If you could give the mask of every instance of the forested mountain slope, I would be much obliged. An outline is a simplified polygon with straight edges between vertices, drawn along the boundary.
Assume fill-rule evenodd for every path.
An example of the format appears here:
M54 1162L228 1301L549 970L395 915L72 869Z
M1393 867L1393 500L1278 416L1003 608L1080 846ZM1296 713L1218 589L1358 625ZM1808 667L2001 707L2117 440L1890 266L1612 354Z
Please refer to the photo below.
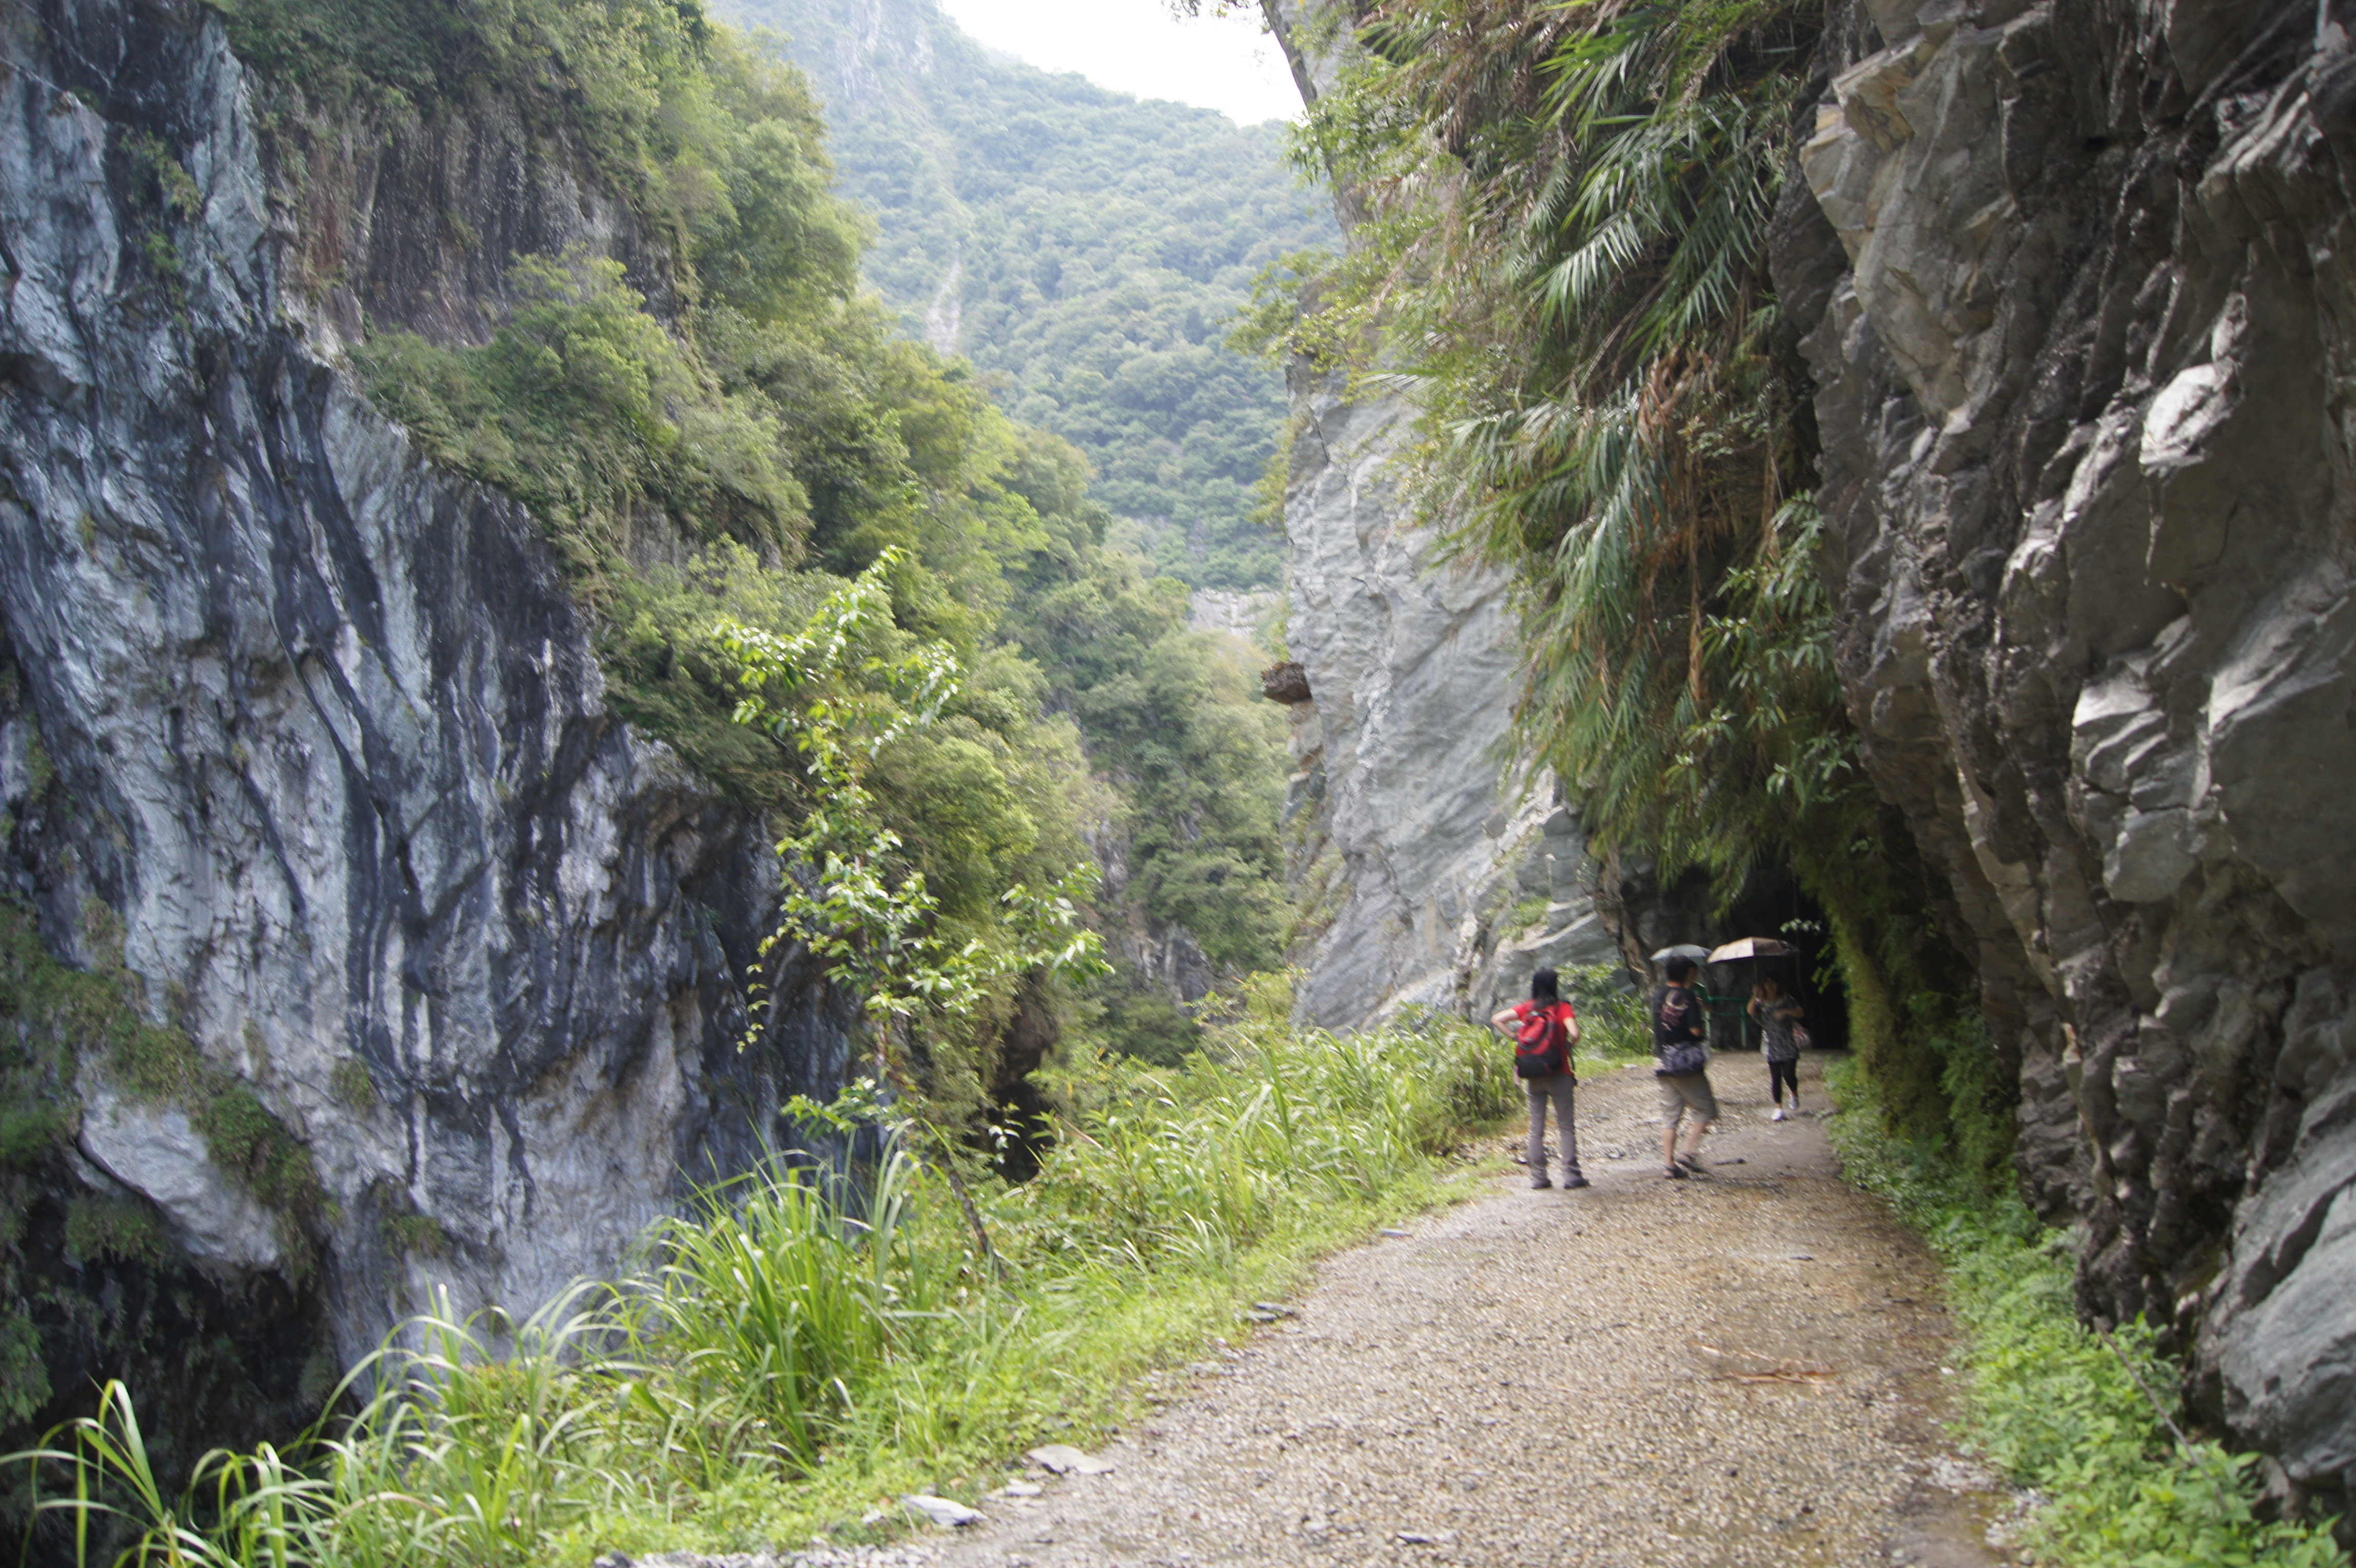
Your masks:
M1254 517L1257 489L1285 414L1280 376L1224 348L1225 324L1261 268L1285 253L1333 242L1335 227L1323 198L1301 186L1283 160L1283 128L1275 123L1239 128L1215 112L1132 98L990 53L926 0L732 0L717 9L747 26L777 28L823 98L843 194L873 212L880 230L865 274L916 334L971 360L1009 413L1075 442L1097 467L1098 498L1119 516L1142 523L1137 542L1162 570L1197 587L1271 586L1280 575L1280 540Z

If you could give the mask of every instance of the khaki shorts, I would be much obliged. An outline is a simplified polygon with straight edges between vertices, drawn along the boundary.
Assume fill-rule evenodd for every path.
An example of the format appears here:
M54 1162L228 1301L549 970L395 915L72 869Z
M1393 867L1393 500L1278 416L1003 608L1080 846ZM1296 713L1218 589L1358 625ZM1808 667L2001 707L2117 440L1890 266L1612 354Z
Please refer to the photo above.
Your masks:
M1710 1122L1719 1119L1719 1107L1706 1072L1679 1076L1656 1075L1663 1116L1674 1126L1682 1112L1690 1109L1698 1122Z

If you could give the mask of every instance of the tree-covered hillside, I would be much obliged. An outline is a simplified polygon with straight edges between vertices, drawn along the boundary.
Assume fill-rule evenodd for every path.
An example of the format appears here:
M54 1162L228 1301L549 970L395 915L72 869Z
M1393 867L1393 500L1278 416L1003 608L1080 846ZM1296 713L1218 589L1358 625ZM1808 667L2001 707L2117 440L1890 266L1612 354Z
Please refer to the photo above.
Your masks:
M1141 523L1137 542L1160 569L1198 587L1273 585L1281 570L1280 540L1254 518L1256 491L1285 416L1280 376L1226 349L1224 323L1266 263L1333 238L1329 207L1286 166L1280 124L1239 128L1215 112L1134 99L991 54L941 14L935 0L729 0L720 8L748 26L776 28L819 87L844 193L873 212L881 232L866 261L866 274L916 334L970 359L1008 412L1074 441L1098 469L1097 495L1118 515Z

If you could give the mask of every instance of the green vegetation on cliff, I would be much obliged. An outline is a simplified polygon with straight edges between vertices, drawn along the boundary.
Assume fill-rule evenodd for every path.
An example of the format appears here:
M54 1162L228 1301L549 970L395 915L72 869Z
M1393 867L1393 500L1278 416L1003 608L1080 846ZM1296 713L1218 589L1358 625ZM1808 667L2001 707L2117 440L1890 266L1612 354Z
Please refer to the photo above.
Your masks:
M734 0L728 9L748 24L777 28L824 93L845 193L876 214L880 233L865 270L910 331L969 356L997 399L1016 417L1071 440L1096 467L1098 497L1117 516L1143 525L1133 535L1158 569L1195 586L1264 587L1280 581L1281 539L1261 520L1257 489L1286 418L1281 376L1225 347L1226 319L1246 300L1254 274L1280 255L1333 240L1330 209L1286 167L1280 125L1238 127L1211 111L1131 98L989 54L926 0Z
M1282 717L1259 696L1258 678L1229 638L1187 630L1186 592L1173 578L1144 579L1134 558L1111 550L1038 562L1006 624L1009 635L1041 661L1047 673L1046 703L1076 722L1093 762L1114 789L1103 843L1126 850L1117 874L1125 908L1154 929L1188 932L1216 973L1234 976L1273 968L1280 963L1287 902L1278 823L1288 762ZM1124 1051L1170 1065L1193 1046L1198 1027L1172 999L1166 978L1131 971L1098 989L1103 1036Z
M686 305L659 315L613 261L584 253L519 259L505 319L480 347L380 332L357 356L377 399L442 464L511 493L543 521L595 615L615 705L744 802L797 814L814 803L792 753L729 722L739 694L710 634L723 618L785 635L837 585L894 549L893 607L909 636L942 640L968 674L938 728L895 740L879 759L875 789L901 846L894 874L924 875L944 929L990 942L1006 886L1054 886L1116 823L1137 833L1105 921L1181 921L1227 975L1274 961L1280 720L1212 640L1183 633L1183 598L1151 587L1104 541L1109 519L1081 454L1058 435L1013 423L966 365L905 338L857 278L862 217L832 194L824 132L799 73L689 7L582 5L541 0L509 12L458 5L430 13L470 70L394 42L377 53L346 46L393 23L363 7L347 30L249 3L236 16L239 36L297 84L292 101L408 115L499 93L552 120L545 134L585 149L648 226L678 245L663 294ZM1167 990L1130 973L1066 1015L1102 1039L1168 1054ZM516 63L530 40L561 44L571 89L556 97ZM975 1081L1005 1092L986 1029L976 1044Z
M220 9L252 80L282 217L316 221L351 140L513 128L552 181L579 180L612 219L616 258L584 250L498 258L505 283L481 340L373 328L351 357L369 394L434 463L514 497L546 532L587 612L613 707L798 845L841 800L840 779L812 766L806 725L746 726L743 636L789 639L853 578L884 607L861 655L937 648L962 673L927 722L880 736L860 774L868 886L817 866L818 903L880 887L910 945L940 959L916 977L965 987L912 1053L938 1134L922 1140L936 1174L986 1181L991 1133L1042 1104L1025 1076L1038 1058L1090 1064L1107 1044L1172 1057L1194 1036L1160 976L1131 972L1070 993L1051 979L1076 868L1119 851L1120 880L1086 914L1113 931L1187 921L1224 977L1273 961L1281 719L1217 641L1184 630L1184 591L1106 543L1112 521L1071 442L1011 418L970 365L909 340L859 273L867 218L835 194L823 127L804 79L771 51L708 19L693 0L226 1ZM176 1479L217 1434L198 1410L276 1436L328 1392L294 1357L266 1402L191 1366L161 1369L108 1336L177 1311L181 1340L248 1332L308 1344L319 1312L305 1222L322 1197L305 1154L244 1078L202 1059L121 968L121 926L91 930L92 974L51 961L25 915L0 904L0 1007L18 1026L0 1075L13 1097L0 1125L0 1307L34 1304L0 1332L0 1424L83 1407L93 1372L130 1376L159 1422L152 1455ZM70 1167L77 1057L106 1062L127 1094L181 1106L216 1160L283 1216L286 1275L239 1305L188 1273L146 1209L90 1198ZM163 138L127 145L144 203L189 218L189 177ZM780 697L794 714L886 701L889 684L865 667ZM452 1244L431 1219L388 1204L381 1236L398 1252L431 1259ZM52 1280L107 1258L113 1327ZM350 1104L375 1092L357 1062L331 1085ZM296 245L291 286L339 287L300 270L328 245ZM465 254L480 240L447 213L442 242ZM849 915L795 933L821 948Z

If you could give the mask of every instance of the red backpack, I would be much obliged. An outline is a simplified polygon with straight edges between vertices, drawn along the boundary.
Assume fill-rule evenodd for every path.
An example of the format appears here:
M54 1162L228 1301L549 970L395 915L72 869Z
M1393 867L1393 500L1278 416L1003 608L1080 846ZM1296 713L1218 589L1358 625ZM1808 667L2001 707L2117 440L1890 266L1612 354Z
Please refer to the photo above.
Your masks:
M1517 1078L1526 1079L1551 1077L1567 1071L1569 1064L1569 1041L1565 1021L1577 1016L1570 1004L1558 1001L1533 1012L1517 1031L1515 1064Z

